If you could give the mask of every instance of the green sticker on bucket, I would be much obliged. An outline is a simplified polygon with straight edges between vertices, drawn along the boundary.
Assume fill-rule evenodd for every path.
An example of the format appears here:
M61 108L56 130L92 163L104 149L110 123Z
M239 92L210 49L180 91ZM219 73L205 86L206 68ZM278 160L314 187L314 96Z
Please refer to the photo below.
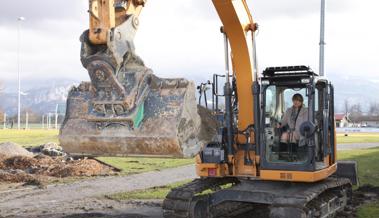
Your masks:
M138 107L137 112L137 113L133 120L134 126L134 128L139 128L141 124L144 117L144 103L143 103Z

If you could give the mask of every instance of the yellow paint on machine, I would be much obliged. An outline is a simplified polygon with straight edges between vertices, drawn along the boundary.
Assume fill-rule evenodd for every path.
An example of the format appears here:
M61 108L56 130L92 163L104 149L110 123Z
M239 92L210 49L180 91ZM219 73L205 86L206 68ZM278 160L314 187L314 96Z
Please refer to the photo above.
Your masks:
M320 181L327 178L337 171L337 164L335 164L327 168L317 171L313 172L299 171L293 171L271 170L261 170L260 173L260 179L264 180L277 181L282 181L303 182L315 182Z

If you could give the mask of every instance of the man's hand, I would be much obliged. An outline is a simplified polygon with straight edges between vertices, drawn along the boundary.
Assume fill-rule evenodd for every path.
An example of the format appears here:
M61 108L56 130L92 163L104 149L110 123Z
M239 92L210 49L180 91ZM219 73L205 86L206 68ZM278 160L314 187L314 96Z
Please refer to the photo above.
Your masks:
M279 128L283 128L282 127L281 123L277 123L276 128L281 129Z

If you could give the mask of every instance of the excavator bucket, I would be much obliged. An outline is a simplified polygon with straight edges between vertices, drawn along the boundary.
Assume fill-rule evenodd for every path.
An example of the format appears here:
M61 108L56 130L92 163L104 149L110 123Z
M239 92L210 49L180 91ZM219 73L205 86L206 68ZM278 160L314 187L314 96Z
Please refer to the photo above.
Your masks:
M60 143L66 152L76 155L111 156L118 156L143 155L185 157L193 156L199 151L203 139L198 138L201 130L201 121L197 108L197 103L195 97L195 84L185 79L166 79L158 78L153 73L135 53L134 39L139 23L138 16L146 1L142 0L132 1L108 0L110 1L89 0L90 29L84 32L80 39L82 44L81 55L81 62L88 72L91 81L72 88L68 94L66 116L60 131ZM210 133L203 136L209 137Z
M66 116L60 131L60 143L66 152L76 155L111 156L128 156L133 155L186 157L193 156L199 151L201 142L198 137L201 127L201 121L197 109L194 83L184 79L162 79L155 76L151 70L145 66L142 60L132 51L127 52L119 64L100 46L95 46L88 40L88 31L81 36L82 46L81 59L84 67L88 70L91 82L84 82L77 87L73 87L68 94Z
M197 137L201 128L201 122L197 110L195 95L195 87L193 83L183 79L160 79L149 73L148 92L139 104L135 105L135 110L125 113L122 105L118 101L104 102L96 100L96 88L90 83L85 82L71 90L68 97L66 117L60 133L60 142L65 151L71 154L84 155L127 156L131 155L187 157L195 155L199 149L200 142ZM137 94L137 88L133 94Z

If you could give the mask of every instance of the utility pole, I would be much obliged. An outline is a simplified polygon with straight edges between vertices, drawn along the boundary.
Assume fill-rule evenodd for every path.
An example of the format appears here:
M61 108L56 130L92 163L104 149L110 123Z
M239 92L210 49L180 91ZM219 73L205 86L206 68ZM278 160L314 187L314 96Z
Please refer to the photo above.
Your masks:
M320 76L325 76L325 37L325 0L321 0L321 11L320 30L320 44L319 42L320 47L319 68Z
M21 114L21 87L20 68L20 55L21 47L20 43L21 39L21 22L25 20L25 18L23 17L18 17L17 19L18 23L17 34L17 60L18 78L18 122L18 130L20 130L21 118L20 120Z
M26 131L28 128L28 121L29 117L28 112L26 112L26 116L25 129Z
M42 118L42 129L46 128L45 127L45 120L44 122L45 115L43 113Z
M55 117L55 129L58 129L58 104L56 104Z
M6 129L7 117L6 113L4 113L4 118L3 129Z
M51 127L51 113L48 113L48 129L52 128Z

